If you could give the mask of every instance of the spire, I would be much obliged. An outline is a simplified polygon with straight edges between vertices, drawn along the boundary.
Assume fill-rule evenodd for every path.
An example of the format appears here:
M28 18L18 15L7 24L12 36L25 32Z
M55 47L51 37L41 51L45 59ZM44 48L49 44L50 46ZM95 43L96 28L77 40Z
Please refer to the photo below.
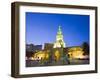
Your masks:
M62 34L61 27L62 26L59 26L57 34Z
M59 30L61 30L61 26L59 26Z

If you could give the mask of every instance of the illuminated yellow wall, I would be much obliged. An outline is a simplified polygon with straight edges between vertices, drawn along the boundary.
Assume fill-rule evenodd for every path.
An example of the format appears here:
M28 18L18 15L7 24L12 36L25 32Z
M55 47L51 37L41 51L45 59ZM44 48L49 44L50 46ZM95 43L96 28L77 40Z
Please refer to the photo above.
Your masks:
M84 55L83 54L82 48L78 47L74 47L70 48L68 53L71 59L72 58L83 58Z
M44 60L48 60L50 55L49 50L45 51L40 51L34 54L36 55L33 56L34 60L42 60L40 59ZM61 55L60 51L59 50L55 50L53 54L55 60L58 61L60 59Z
M62 54L58 51L60 50L56 50L54 54L56 62L57 61L60 59L61 55Z
M48 51L40 51L36 53L35 54L33 57L33 58L41 60L41 59L45 60L43 59L48 59L49 57Z

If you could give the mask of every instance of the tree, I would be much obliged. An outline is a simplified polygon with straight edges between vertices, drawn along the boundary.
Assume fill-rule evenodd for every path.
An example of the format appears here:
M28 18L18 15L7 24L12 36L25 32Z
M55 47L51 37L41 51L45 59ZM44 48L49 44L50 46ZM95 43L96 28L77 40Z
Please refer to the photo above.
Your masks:
M84 51L83 55L89 55L89 44L86 42L85 41L82 45L83 53Z

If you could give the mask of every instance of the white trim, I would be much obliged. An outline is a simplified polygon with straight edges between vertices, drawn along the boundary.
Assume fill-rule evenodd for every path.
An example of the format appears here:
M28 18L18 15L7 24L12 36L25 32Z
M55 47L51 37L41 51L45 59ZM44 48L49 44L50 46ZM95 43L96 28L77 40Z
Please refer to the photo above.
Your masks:
M80 71L95 70L95 53L94 55L95 51L95 23L94 19L95 21L95 15L94 17L95 13L94 10L79 9L67 8L56 8L52 7L54 8L50 7L41 7L33 6L35 7L31 6L20 6L20 21L19 19L20 27L19 25L20 29L20 47L19 45L20 53L19 51L20 60L19 65L20 63L20 74L32 74L47 73L61 72L65 72ZM25 51L25 12L36 12L49 13L68 14L77 14L86 15L90 15L90 64L88 65L70 65L60 66L56 66L40 67L32 67L28 68L30 67L26 68L25 65L25 53L24 55Z

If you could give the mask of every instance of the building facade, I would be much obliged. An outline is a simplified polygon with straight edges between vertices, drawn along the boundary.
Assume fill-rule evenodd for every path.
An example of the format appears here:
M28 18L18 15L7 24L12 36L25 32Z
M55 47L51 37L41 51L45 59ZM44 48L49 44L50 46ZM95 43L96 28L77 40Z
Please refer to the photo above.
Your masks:
M42 45L38 45L30 44L26 44L26 52L36 52L42 50Z
M54 44L52 43L45 43L44 46L44 50L49 50L53 48Z
M72 46L74 47L70 47L68 48L68 52L69 58L77 59L76 58L80 59L84 58L83 52L84 53L82 48L79 46Z

